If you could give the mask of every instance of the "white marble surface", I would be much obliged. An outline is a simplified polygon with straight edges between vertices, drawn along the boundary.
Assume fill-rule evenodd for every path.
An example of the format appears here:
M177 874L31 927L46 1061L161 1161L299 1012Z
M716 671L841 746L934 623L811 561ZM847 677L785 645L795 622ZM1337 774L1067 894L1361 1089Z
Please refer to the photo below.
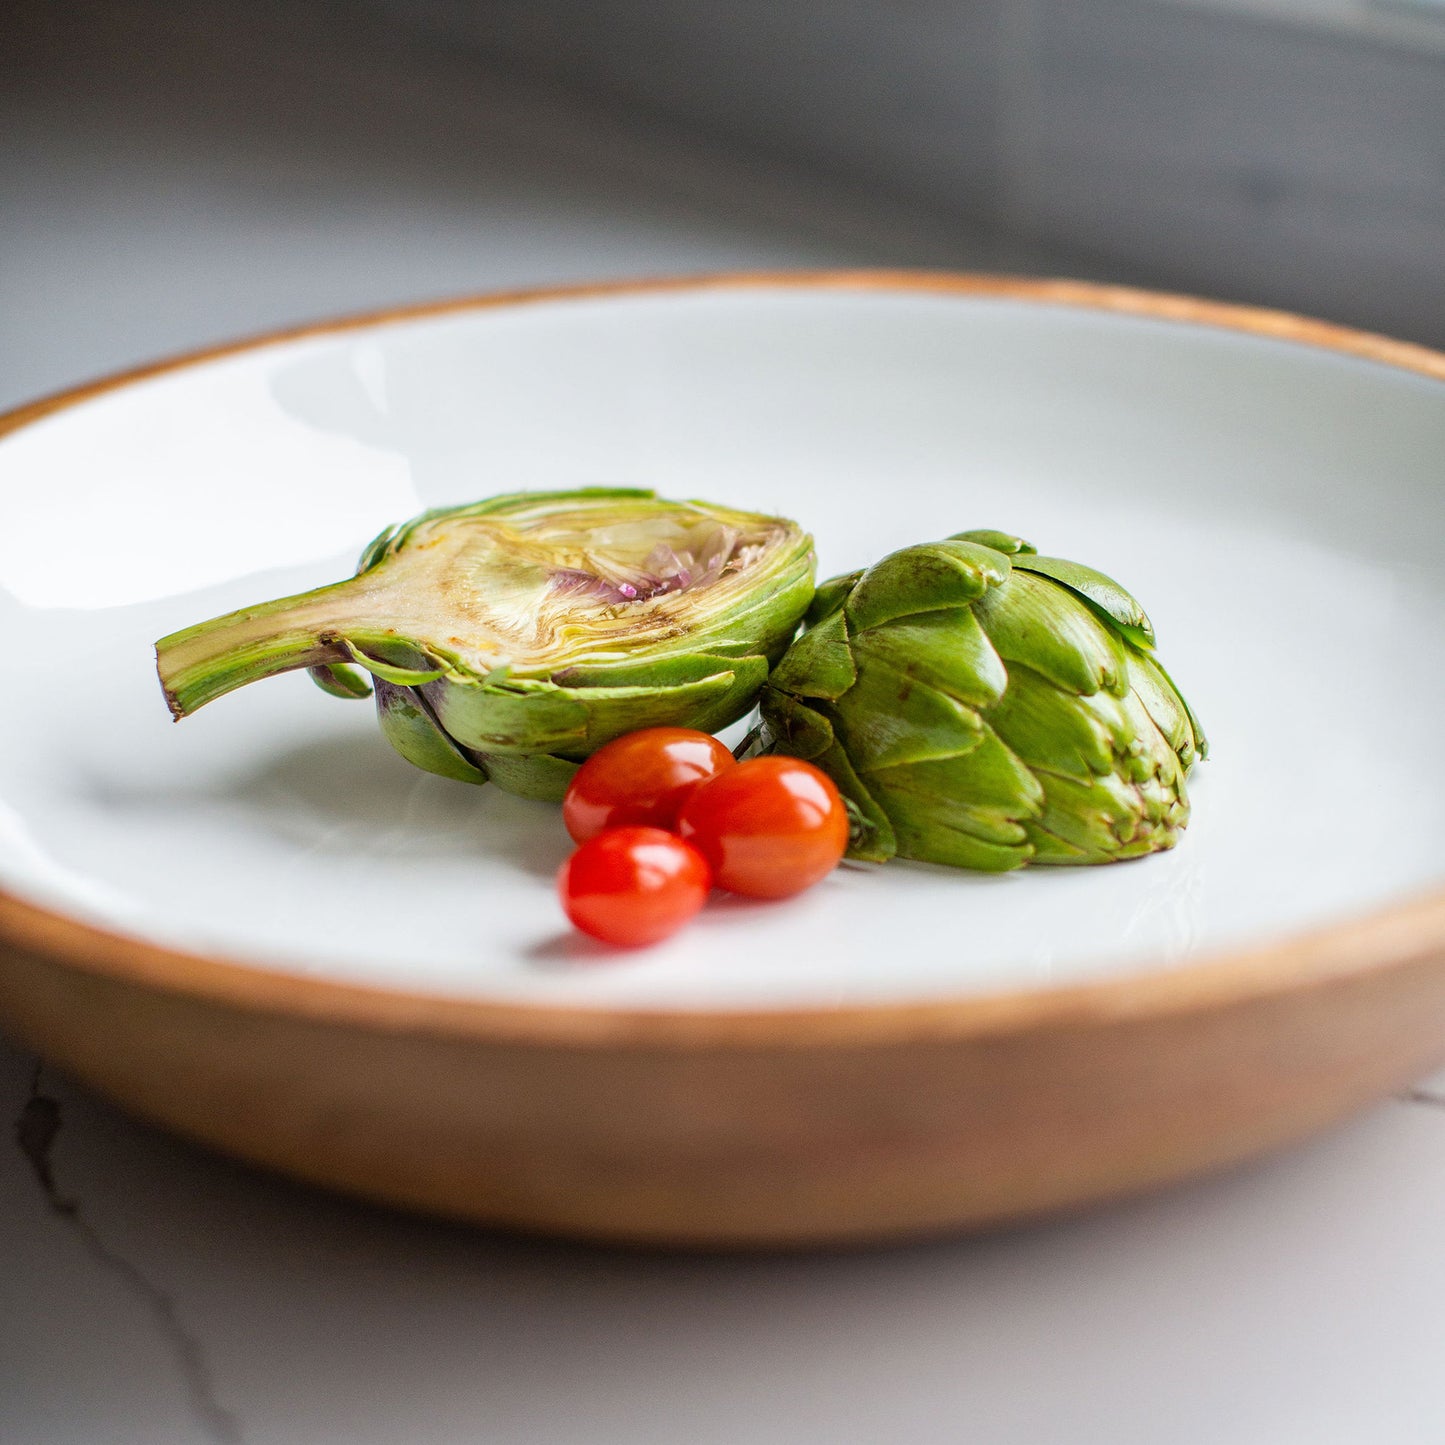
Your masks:
M1423 1445L1445 1438L1445 1394L1439 1387L1445 1266L1445 1075L1418 1102L1394 1101L1321 1142L1223 1178L1065 1223L982 1239L844 1256L741 1260L632 1255L510 1240L384 1214L267 1179L141 1128L57 1077L7 1048L0 1057L4 1109L37 1132L58 1109L50 1186L14 1151L0 1170L0 1222L7 1257L0 1278L0 1437L10 1445L210 1445L403 1445L544 1442L548 1445L941 1442L1067 1442L1083 1445Z
M1445 1074L1312 1145L1220 1179L1069 1222L983 1239L845 1256L731 1260L628 1255L506 1239L381 1213L257 1175L140 1127L10 1044L0 1044L0 1112L14 1127L0 1160L0 1440L6 1445L529 1445L776 1442L1068 1442L1072 1445L1425 1445L1445 1438L1441 1302L1445 1290ZM10 143L1 182L0 396L9 401L167 350L347 308L492 285L706 266L998 260L988 247L779 174L756 176L701 148L535 98L452 64L364 47L355 56L242 28L218 47L168 14L112 10L83 32L27 39L17 81L0 86L0 123Z

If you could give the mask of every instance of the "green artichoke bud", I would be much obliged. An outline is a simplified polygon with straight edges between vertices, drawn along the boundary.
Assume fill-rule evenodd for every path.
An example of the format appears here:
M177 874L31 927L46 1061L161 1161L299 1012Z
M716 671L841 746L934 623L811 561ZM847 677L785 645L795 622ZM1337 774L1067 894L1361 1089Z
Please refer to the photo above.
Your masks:
M788 645L813 593L812 539L791 521L692 502L669 502L643 490L586 489L514 495L428 512L383 533L364 551L355 577L310 592L248 607L168 636L157 644L157 666L168 704L178 719L238 686L281 672L305 667L326 691L348 698L374 693L383 732L405 758L428 771L474 783L490 781L524 796L559 799L581 759L614 737L642 727L677 724L714 732L749 711L769 669Z
M881 861L896 856L989 871L1005 871L1027 864L1096 864L1171 848L1190 817L1184 774L1208 749L1199 723L1153 654L1154 632L1140 605L1112 579L1077 563L1039 556L1028 543L1000 532L976 531L895 552L866 570L821 584L802 632L774 671L761 696L763 746L811 760L831 775L856 812L853 856Z

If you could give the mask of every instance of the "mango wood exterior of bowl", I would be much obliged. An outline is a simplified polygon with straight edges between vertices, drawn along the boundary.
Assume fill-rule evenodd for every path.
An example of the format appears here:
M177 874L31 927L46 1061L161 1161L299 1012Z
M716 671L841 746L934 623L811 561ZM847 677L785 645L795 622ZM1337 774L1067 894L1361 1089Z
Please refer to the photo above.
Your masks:
M1445 903L1438 900L1286 947L1126 984L907 1008L771 1015L626 1015L484 1006L327 985L320 1000L310 982L190 959L53 920L13 901L0 905L0 928L13 941L0 972L0 1015L24 1042L141 1116L261 1165L372 1199L475 1221L598 1239L669 1245L783 1246L877 1240L1015 1220L1135 1192L1229 1163L1297 1138L1421 1076L1445 1053Z
M554 1009L463 1001L334 983L166 950L0 895L0 1022L27 1045L140 1116L262 1166L379 1201L482 1223L596 1239L672 1246L775 1247L882 1240L1014 1221L1129 1194L1223 1166L1299 1138L1413 1081L1445 1058L1445 891L1318 933L1193 964L1085 986L903 1005L734 1012ZM311 331L564 295L734 285L780 285L998 295L1192 321L1328 347L1445 380L1445 355L1277 313L1077 283L888 273L729 278L495 297L347 321ZM0 434L128 380L220 354L213 352L84 387L0 418Z

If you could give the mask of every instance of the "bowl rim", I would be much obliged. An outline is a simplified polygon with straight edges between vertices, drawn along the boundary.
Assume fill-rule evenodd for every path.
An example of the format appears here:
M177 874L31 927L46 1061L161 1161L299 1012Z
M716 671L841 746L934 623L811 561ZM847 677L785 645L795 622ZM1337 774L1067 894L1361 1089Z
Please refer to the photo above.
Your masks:
M1130 1020L1160 1019L1316 990L1437 958L1445 951L1445 886L1363 914L1247 947L1216 950L1184 966L1141 968L1123 977L1055 987L1020 988L901 1001L718 1009L512 1003L317 978L234 957L182 951L111 931L0 890L0 948L109 980L253 1013L289 1016L318 1023L488 1043L558 1047L748 1048L861 1046L1004 1036ZM1281 310L1088 281L957 272L870 269L736 272L507 290L355 313L188 351L67 388L0 414L0 437L101 395L153 378L280 343L404 322L548 302L754 290L885 292L1022 301L1230 331L1365 360L1445 383L1445 352Z

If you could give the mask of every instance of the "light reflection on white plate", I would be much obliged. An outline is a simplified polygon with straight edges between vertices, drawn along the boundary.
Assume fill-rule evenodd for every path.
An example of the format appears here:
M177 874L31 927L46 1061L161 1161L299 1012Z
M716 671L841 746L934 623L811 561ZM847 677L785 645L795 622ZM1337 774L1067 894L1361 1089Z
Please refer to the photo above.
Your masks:
M365 438L307 420L277 395L273 376L247 358L219 362L189 377L183 418L167 381L138 385L27 427L6 441L4 463L5 526L0 529L0 586L29 608L93 608L125 606L213 586L242 575L317 560L344 548L357 550L383 527L420 509L406 457L384 447L384 363L379 348L361 346L338 367L334 355L317 358L330 385L319 399L338 408L327 420L349 417Z

